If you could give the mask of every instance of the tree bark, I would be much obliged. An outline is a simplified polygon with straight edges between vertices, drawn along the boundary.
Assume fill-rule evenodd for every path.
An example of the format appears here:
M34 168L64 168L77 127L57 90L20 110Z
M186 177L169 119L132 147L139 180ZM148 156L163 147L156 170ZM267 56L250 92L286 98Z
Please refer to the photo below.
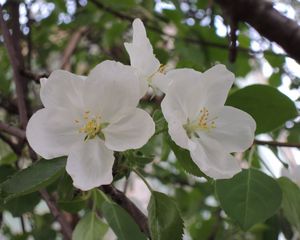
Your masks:
M270 40L275 42L281 46L287 53L289 55L297 61L300 62L300 50L299 46L300 40L300 27L297 22L290 19L286 17L279 12L275 9L273 7L272 3L264 0L215 0L219 4L223 10L225 15L238 21L243 21L248 23L254 28L263 36Z

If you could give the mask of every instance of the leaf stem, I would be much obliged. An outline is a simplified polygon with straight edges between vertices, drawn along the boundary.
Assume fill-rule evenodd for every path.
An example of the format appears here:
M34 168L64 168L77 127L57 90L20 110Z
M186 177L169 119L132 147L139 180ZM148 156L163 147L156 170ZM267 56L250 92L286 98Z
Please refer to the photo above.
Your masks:
M153 190L142 174L140 173L135 169L133 169L133 172L135 172L145 184L151 193L152 191L153 193Z

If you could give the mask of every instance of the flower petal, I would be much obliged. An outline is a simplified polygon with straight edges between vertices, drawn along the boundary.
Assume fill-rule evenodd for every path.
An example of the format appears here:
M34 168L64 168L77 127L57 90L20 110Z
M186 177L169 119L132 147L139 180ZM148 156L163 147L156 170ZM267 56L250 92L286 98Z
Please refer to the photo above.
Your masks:
M27 139L30 145L36 153L46 159L50 159L61 156L68 155L71 148L76 142L84 138L81 134L78 133L78 129L75 123L76 116L72 112L65 109L49 109L45 108L36 112L30 119L27 126L26 133Z
M117 151L124 151L130 149L136 149L141 147L146 144L155 131L155 125L152 119L149 114L145 111L137 108L132 112L130 112L125 116L118 121L109 125L109 126L103 129L103 131L105 138L105 145L110 149Z
M41 79L41 85L40 94L41 100L43 104L46 108L52 108L61 107L69 109L70 107L77 108L81 109L83 105L83 99L82 92L85 80L84 77L73 74L67 71L61 70L57 70L52 72L49 78L45 78Z
M162 110L164 115L168 122L174 118L173 113L177 111L177 116L183 121L187 121L187 118L194 119L197 114L199 114L201 106L204 101L205 92L203 89L203 85L204 85L201 81L201 73L196 71L192 69L178 69L167 72L167 78L173 79L169 87L165 97L162 102Z
M160 64L159 62L153 53L153 49L151 43L147 37L145 27L140 19L135 19L133 22L133 38L132 43L124 43L125 47L129 55L130 59L131 66L135 67L138 71L141 78L147 78L159 70Z
M91 72L88 77L84 91L85 95L84 101L85 105L85 109L91 111L95 114L99 114L104 121L111 122L121 117L129 111L135 109L139 101L140 96L138 79L134 72L134 70L130 67L114 61L104 61L96 66Z
M240 171L241 169L237 160L231 155L225 152L222 146L218 142L208 138L207 138L203 136L199 139L194 139L191 141L189 141L189 147L192 159L205 174L215 179L225 179L230 178Z
M183 148L188 149L189 149L188 145L190 140L187 135L186 131L183 127L182 123L180 121L176 121L176 118L173 119L175 120L168 122L168 131L171 138L177 145Z
M157 73L156 72L152 78L152 87L157 88L164 93L166 93L169 86L172 80L171 78L170 78L165 74L158 72Z
M79 142L75 145L73 147L68 157L67 161L66 170L72 178L74 186L84 191L86 191L104 184L109 184L113 181L112 172L112 168L114 161L113 151L106 148L103 141L98 138L94 138L96 139L91 139L85 142Z
M218 141L223 145L227 152L241 152L246 150L253 144L255 131L256 127L256 124L253 118L247 113L236 108L228 106L221 107L221 109L215 122L216 124L216 128L209 130L211 131L206 132L207 136L212 138Z
M206 107L209 111L214 112L218 111L218 109L224 105L227 98L228 93L234 81L234 75L232 72L228 71L224 65L218 64L203 73L201 81L203 81L203 85L205 89L206 96L205 97L204 107Z

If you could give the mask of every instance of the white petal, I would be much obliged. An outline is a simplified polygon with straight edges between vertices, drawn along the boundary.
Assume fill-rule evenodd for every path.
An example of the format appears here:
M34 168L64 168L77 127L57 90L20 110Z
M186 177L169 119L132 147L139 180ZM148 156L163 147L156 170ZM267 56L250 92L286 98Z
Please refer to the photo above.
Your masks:
M197 164L201 171L203 171L206 175L215 179L223 179L230 178L237 173L241 171L238 161L234 157L229 154L225 152L221 145L217 142L211 139L206 138L202 136L200 139L195 139L189 142L189 146L192 159Z
M178 146L183 147L181 148L189 149L188 145L189 141L188 135L187 134L181 122L176 120L176 117L174 117L174 119L172 121L168 122L168 131L171 138Z
M253 144L255 131L256 127L256 124L253 118L247 113L236 108L234 108L229 106L225 106L221 108L215 121L216 125L216 128L209 130L211 131L206 132L207 136L212 138L218 141L223 145L227 152L241 152L246 150Z
M152 77L152 86L155 88L157 88L164 93L166 93L169 86L172 80L172 79L165 74L158 72Z
M71 112L66 109L48 109L44 108L36 112L30 119L27 126L26 133L27 139L32 149L45 159L49 159L61 156L68 155L71 148L76 142L82 139L82 135L78 133L78 128L75 123L76 116Z
M96 66L91 72L86 80L85 95L84 101L86 110L92 111L95 114L100 114L103 120L110 122L121 117L129 111L135 108L139 101L139 81L133 70L130 66L126 66L118 62L112 61L104 61Z
M152 119L148 113L141 109L137 109L134 111L129 113L117 122L111 124L107 127L102 130L105 136L105 145L110 149L117 151L122 151L130 149L136 149L142 147L148 141L155 131L155 125Z
M147 37L145 27L140 19L135 19L133 22L133 38L132 43L124 43L125 47L129 55L130 59L131 66L135 67L138 71L141 78L149 77L153 74L159 70L160 64L159 62L153 53L153 49L151 43Z
M167 78L173 79L169 87L165 97L162 103L162 109L165 117L169 122L173 117L173 112L177 112L177 116L178 114L182 120L189 118L190 119L194 119L196 115L198 115L200 111L204 101L205 92L203 88L203 84L201 80L201 73L196 71L192 69L178 69L167 72Z
M97 138L86 141L78 142L72 149L68 157L67 161L66 170L72 178L74 186L84 191L86 191L104 184L109 184L113 181L112 172L112 168L114 161L113 151L106 148L102 140Z
M192 121L198 117L202 108L206 107L211 115L214 115L224 104L229 90L234 80L234 77L232 73L226 69L224 65L217 65L203 73L198 72L192 69L178 69L167 72L167 76L172 80L165 98L168 103L168 109L165 109L165 113L176 110L181 111Z
M83 103L83 96L82 94L84 82L85 81L83 77L71 73L67 71L61 70L57 70L52 72L48 79L46 78L42 78L41 81L40 97L42 102L45 107L50 108L63 107L68 109L70 107L74 109L77 108L82 109Z
M224 105L229 91L234 81L234 74L229 71L228 71L224 65L218 64L203 73L201 81L203 81L206 95L205 100L204 106L211 112L218 111L218 109Z

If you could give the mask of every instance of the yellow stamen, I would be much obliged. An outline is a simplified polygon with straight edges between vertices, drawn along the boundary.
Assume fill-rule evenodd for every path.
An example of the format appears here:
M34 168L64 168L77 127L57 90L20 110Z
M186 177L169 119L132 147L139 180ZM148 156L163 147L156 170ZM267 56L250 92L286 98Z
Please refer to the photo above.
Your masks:
M85 140L92 139L96 137L97 136L104 135L102 134L101 133L102 125L105 126L102 124L101 126L101 120L100 122L101 117L98 115L94 116L90 116L90 111L86 111L83 113L83 117L84 121L83 126L79 128L79 133L83 133L87 136L85 136ZM79 120L75 120L75 123L78 124L81 122Z
M159 72L163 74L167 73L166 72L167 65L161 64L158 71Z
M199 129L205 130L209 130L217 127L216 126L214 119L215 120L216 118L209 120L208 121L209 117L209 113L208 108L207 110L204 106L204 108L200 110L200 115L198 125L201 128Z

